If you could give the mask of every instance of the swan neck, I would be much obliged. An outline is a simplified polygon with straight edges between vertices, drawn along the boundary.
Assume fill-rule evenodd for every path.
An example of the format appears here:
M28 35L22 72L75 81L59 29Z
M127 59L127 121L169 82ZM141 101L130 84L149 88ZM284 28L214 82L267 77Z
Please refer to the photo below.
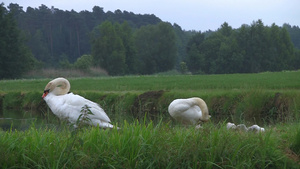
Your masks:
M49 82L45 88L45 92L47 90L49 90L49 92L54 94L55 95L63 95L68 93L70 89L70 84L68 80L64 78L57 78Z

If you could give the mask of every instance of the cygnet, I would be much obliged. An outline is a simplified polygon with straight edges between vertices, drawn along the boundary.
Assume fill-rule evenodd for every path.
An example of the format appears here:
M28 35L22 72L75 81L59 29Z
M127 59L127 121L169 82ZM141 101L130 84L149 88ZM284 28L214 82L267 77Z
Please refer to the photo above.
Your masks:
M236 125L233 123L228 122L226 126L228 130L231 129L236 129Z
M261 132L265 132L265 129L261 127L260 127L257 125L253 125L249 127L248 130L249 132L253 132L257 133Z
M248 130L245 124L239 124L238 126L237 124L237 129L240 131L244 132L248 131Z

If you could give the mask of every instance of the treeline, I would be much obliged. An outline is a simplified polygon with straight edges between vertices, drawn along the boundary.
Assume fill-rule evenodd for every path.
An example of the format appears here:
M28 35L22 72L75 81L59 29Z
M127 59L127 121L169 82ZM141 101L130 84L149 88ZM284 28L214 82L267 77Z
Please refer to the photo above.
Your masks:
M153 15L137 15L131 12L116 10L114 13L109 11L106 14L101 7L95 6L92 10L92 12L86 11L77 12L73 10L71 11L65 11L52 7L52 8L42 5L38 8L34 8L28 7L24 13L23 9L17 4L9 4L8 8L14 15L17 21L19 28L24 31L28 39L28 44L33 54L39 61L46 62L48 66L57 66L57 63L62 60L67 59L71 62L77 61L75 60L84 54L91 54L90 32L94 29L93 28L105 21L108 21L122 23L125 21L133 28L138 28L144 25L156 24L162 21L159 18Z
M300 52L295 48L285 27L282 28L274 24L269 27L264 25L262 21L258 20L249 25L243 25L239 28L235 30L225 22L218 30L206 38L204 33L199 33L192 37L187 46L188 57L187 58L187 65L190 71L197 73L206 73L210 74L219 73L248 73L268 71L274 71L300 69Z
M49 68L73 68L87 70L91 67L96 66L103 68L111 75L140 74L151 74L176 69L183 73L191 72L195 73L245 73L267 71L275 71L299 69L300 30L298 26L291 26L286 24L281 27L274 24L266 27L261 20L255 21L250 25L243 25L237 29L233 29L226 22L216 31L199 32L182 30L180 26L176 24L172 25L167 22L163 22L157 17L153 15L138 15L131 12L117 10L113 12L104 12L102 7L95 6L92 11L65 11L43 5L38 8L27 7L26 12L17 4L8 4L7 10L2 3L1 8L1 22L5 18L10 24L1 24L0 33L4 35L9 31L9 25L16 28L10 34L16 36L16 43L3 38L13 39L10 37L1 35L0 44L5 43L10 46L17 46L21 52L17 56L15 49L9 50L2 46L0 57L0 64L6 65L7 60L19 61L18 57L27 58L28 63L24 61L17 63L25 68L10 74L5 74L12 66L5 69L1 66L0 79L19 77L28 69Z
M8 12L1 4L0 6L0 79L7 78L14 78L21 77L22 73L23 73L31 69L36 65L37 61L33 56L29 48L25 45L25 41L21 34L20 30L18 29L17 24L14 19L12 13Z
M155 25L151 25L143 26L135 31L134 33L129 25L125 21L123 24L113 23L106 21L94 29L92 33L92 54L95 64L100 66L108 71L111 75L130 74L135 74L139 73L144 74L151 74L170 70L174 68L176 56L176 37L171 24L162 22Z

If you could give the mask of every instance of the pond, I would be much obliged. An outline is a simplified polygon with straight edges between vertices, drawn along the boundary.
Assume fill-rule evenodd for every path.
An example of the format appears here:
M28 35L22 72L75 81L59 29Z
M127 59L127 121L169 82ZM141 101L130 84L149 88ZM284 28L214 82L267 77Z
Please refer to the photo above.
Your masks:
M0 110L0 130L2 130L6 131L11 129L14 130L22 131L27 129L34 125L36 128L45 127L52 127L56 125L59 121L50 111L44 112L40 112L33 110L13 110L10 109L6 110Z

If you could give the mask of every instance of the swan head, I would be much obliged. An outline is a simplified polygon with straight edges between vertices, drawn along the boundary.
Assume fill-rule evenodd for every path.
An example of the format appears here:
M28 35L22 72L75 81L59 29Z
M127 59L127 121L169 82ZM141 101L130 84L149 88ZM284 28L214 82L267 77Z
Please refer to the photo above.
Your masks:
M63 95L68 93L70 89L70 84L68 80L64 78L60 77L61 78L57 78L49 82L46 86L44 90L44 92L42 96L42 98L45 98L49 93L53 93L53 94L58 96L59 95Z
M211 116L209 115L204 115L206 116L201 116L203 117L199 120L203 122L208 122L210 120Z

